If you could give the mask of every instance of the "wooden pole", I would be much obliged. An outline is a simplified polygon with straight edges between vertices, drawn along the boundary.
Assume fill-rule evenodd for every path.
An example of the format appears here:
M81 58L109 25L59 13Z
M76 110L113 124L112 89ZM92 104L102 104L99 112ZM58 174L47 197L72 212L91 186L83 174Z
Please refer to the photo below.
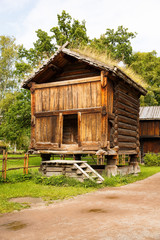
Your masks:
M5 159L5 150L3 150L3 154L2 167L2 179L4 179L4 173Z
M28 174L28 170L29 160L29 154L27 154L27 158L26 167L26 174Z
M7 153L6 151L5 160L5 164L4 171L5 169L4 174L4 180L6 180L6 176L7 164Z
M122 165L125 165L125 154L123 154L122 157Z
M26 158L27 158L25 153L24 161L24 165L23 174L25 174L26 166Z

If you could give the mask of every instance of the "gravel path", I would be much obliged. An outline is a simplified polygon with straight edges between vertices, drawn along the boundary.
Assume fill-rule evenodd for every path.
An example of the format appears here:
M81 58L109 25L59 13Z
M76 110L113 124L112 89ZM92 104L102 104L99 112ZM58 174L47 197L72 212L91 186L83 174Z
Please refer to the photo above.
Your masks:
M4 215L0 217L0 240L137 240L160 240L160 173L157 174L142 181L141 181L121 187L113 188L108 188L84 195L78 196L73 199L57 202L48 206L35 205L32 208Z

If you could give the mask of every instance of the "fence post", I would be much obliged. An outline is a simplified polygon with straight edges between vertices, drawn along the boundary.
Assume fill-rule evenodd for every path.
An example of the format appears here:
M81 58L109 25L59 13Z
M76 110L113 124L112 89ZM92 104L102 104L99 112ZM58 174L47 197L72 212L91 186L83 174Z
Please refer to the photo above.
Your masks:
M4 172L5 158L5 150L3 150L3 154L2 167L2 179L4 179Z
M23 174L25 174L26 168L26 155L25 153L24 160L24 165Z
M5 160L5 162L4 171L5 169L4 174L4 180L6 180L6 176L7 164L7 155L8 155L6 151Z
M28 170L29 160L29 154L27 154L27 158L26 167L26 174L28 174Z

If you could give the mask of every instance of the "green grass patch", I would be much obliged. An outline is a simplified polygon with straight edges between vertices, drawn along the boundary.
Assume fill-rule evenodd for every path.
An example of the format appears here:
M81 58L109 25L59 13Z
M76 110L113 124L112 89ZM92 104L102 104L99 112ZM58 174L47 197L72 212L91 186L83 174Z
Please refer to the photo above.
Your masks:
M141 172L137 176L133 175L123 176L118 176L109 178L105 177L105 181L101 184L97 184L89 180L82 183L72 178L68 178L64 176L53 176L48 178L43 176L38 172L38 168L30 169L28 175L23 175L23 169L20 170L10 171L7 172L7 178L5 183L1 177L1 172L0 175L0 213L12 212L14 210L21 210L30 206L27 204L22 204L8 201L12 198L23 197L33 197L37 198L40 197L45 200L46 200L46 204L51 201L62 199L70 198L77 195L82 194L93 191L99 188L110 187L115 187L125 185L140 180L144 179L160 171L160 167L158 166L147 167L142 165L141 168ZM21 160L8 160L7 168L10 167L14 167L23 166L23 159ZM41 159L38 155L37 157L29 157L29 165L40 166ZM0 168L1 166L2 160L0 163ZM13 157L17 157L14 154Z
M135 182L141 180L142 180L159 172L160 172L160 167L153 166L151 167L141 165L140 168L141 168L141 172L136 175L132 175L120 176L119 175L114 177L109 178L105 177L104 176L105 180L103 184L105 186L116 187L124 185Z
M67 186L69 187L61 186L55 186L49 185L49 186L41 184L37 184L32 181L27 181L23 182L4 184L0 184L0 213L12 212L14 210L20 210L24 208L29 207L29 205L12 202L8 200L12 198L23 197L33 197L37 198L40 197L48 202L55 200L70 198L77 195L86 193L94 190L94 188L77 187Z

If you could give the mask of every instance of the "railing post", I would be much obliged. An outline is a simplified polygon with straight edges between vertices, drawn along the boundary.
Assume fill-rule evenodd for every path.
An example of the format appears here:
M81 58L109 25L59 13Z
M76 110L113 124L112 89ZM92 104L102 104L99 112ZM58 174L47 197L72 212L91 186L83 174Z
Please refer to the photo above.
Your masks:
M26 167L26 174L28 174L28 170L29 160L29 154L27 154L27 158Z
M5 164L4 169L4 180L6 180L6 176L7 166L7 153L6 151L5 159L5 163L4 166Z
M23 174L25 174L26 170L26 158L27 158L25 153L24 161L24 165Z
M5 159L5 150L3 150L3 154L2 167L2 179L4 179L4 173Z

